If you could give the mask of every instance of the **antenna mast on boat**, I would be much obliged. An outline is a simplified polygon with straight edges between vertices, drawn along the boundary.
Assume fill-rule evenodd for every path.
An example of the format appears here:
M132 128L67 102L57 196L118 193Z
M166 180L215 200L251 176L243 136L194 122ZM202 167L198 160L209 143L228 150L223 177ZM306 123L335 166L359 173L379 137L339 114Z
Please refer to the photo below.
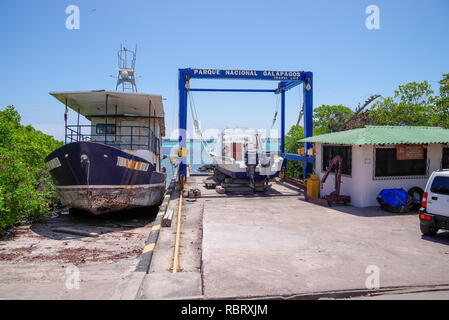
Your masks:
M118 74L117 78L116 91L121 87L123 92L137 92L135 69L137 46L137 44L134 51L128 49L125 42L125 45L121 44L120 50L118 52L118 69L117 67Z

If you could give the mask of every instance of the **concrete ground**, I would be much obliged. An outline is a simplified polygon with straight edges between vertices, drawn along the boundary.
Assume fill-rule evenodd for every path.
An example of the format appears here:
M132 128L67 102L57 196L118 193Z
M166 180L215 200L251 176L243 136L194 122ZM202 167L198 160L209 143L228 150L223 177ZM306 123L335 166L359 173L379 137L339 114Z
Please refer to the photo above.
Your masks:
M202 197L193 202L184 198L181 225L180 272L172 273L173 256L178 205L177 195L169 204L175 209L172 226L161 230L148 274L134 272L141 251L151 228L152 214L115 219L111 218L96 219L64 216L27 228L21 228L9 241L0 241L0 299L119 299L125 296L138 299L207 299L240 298L324 299L335 298L380 299L449 299L449 275L447 268L449 257L449 232L440 231L436 237L421 237L417 214L394 214L383 212L379 208L327 207L305 202L300 189L287 183L273 182L272 187L266 194L219 194L202 186L203 177L191 176L187 188L200 188ZM53 232L52 227L66 225L102 233L98 238L73 236ZM80 289L70 289L73 277L73 265L79 269ZM368 290L367 285L378 270L380 290Z
M179 201L178 195L175 192L175 197L170 201L170 205L174 208L175 213L172 222L172 226L161 230L151 265L149 274L145 276L140 291L137 296L137 299L202 299L202 293L201 265L202 247L202 223L204 202L200 200L192 201L188 199L183 201L183 206L181 218L181 232L180 243L181 245L179 258L181 270L176 273L172 272L177 223L177 217Z
M140 253L151 228L151 222L157 214L157 210L135 210L127 212L107 215L99 217L80 215L70 215L66 213L42 223L17 228L12 237L4 241L0 241L0 299L119 299L139 260ZM98 233L99 237L89 237L57 232L52 231L60 226L85 231Z
M278 297L313 296L335 291L366 290L368 271L378 267L380 288L421 286L449 284L449 274L446 269L449 262L449 233L442 231L435 238L421 236L417 214L394 214L383 212L377 207L361 209L349 206L325 207L304 201L297 188L285 183L273 183L272 189L265 195L221 195L212 190L200 189L203 193L201 200L204 204L203 221L202 262L203 296L207 299L259 297ZM202 177L192 177L191 185L201 186Z
M351 298L347 298L345 299L358 300L449 300L449 286L443 286L422 287L414 288L405 288L401 290L393 290L391 291L373 294L367 294Z

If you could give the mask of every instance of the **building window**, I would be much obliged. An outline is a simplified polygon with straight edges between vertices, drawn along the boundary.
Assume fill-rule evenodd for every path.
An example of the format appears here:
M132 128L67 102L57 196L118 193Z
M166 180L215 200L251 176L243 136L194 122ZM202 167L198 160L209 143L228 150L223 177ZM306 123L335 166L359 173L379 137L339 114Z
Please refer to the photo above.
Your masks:
M96 133L99 134L116 134L116 125L114 124L97 124L96 127Z
M352 175L352 146L336 146L324 145L323 147L322 168L323 171L327 171L329 165L332 160L335 156L339 155L343 158L342 167L342 174L348 175ZM336 172L336 166L332 167L332 172Z
M427 173L427 150L428 149L424 148L424 158L417 160L397 160L397 152L396 148L375 148L375 177L387 177L410 176L425 176Z
M445 148L443 148L443 152L442 165L442 169L449 169L449 148L447 147Z

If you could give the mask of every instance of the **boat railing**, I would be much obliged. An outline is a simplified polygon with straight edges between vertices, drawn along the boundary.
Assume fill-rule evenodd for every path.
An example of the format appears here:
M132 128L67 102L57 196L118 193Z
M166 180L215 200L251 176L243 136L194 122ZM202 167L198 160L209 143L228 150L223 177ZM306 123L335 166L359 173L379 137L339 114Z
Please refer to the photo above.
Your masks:
M66 125L65 132L65 142L68 143L92 141L102 143L116 147L120 149L148 149L158 155L160 154L160 140L150 128L145 126L124 126L114 125L113 130L111 130L107 127L104 128L105 133L92 133L97 131L97 125ZM128 132L125 134L122 132Z

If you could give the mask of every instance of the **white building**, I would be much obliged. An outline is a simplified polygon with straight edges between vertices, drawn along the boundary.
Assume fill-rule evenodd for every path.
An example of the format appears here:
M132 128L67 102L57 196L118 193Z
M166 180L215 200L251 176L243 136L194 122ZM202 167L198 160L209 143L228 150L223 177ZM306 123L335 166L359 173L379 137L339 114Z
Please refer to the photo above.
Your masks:
M437 170L449 168L449 130L435 127L384 126L367 126L363 128L321 135L304 139L299 142L310 142L315 144L316 152L315 170L319 180L323 177L331 160L337 155L343 156L343 169L341 189L340 195L350 195L352 206L361 207L374 206L378 205L376 197L382 189L393 188L403 188L407 190L416 186L424 189L430 173ZM329 195L335 188L335 174L330 174L322 189L320 189L320 196Z

